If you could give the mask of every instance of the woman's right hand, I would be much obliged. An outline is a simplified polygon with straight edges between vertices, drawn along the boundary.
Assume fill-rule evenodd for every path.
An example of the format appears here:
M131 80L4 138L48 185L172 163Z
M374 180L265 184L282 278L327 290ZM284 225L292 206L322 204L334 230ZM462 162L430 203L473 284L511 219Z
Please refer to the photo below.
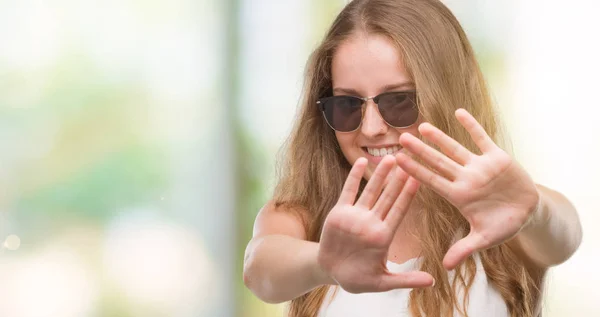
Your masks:
M338 202L330 212L325 221L319 245L318 261L321 268L345 290L351 293L381 292L399 288L410 288L433 286L434 280L430 274L420 271L393 273L389 272L386 266L389 248L396 231L419 187L418 181L408 175L399 167L393 169L396 160L391 156L386 156L378 165L358 200L355 199L368 161L364 158L357 159L348 176ZM384 190L384 183L390 171L395 173Z

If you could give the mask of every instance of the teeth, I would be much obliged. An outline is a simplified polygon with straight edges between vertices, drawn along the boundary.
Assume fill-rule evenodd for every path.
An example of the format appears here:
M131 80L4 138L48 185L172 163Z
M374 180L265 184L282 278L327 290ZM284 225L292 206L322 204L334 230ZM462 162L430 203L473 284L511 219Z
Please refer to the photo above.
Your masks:
M380 148L367 148L367 152L371 155L373 156L382 157L386 155L393 154L398 151L399 151L400 147L398 146L394 146L392 147L384 148L378 149Z

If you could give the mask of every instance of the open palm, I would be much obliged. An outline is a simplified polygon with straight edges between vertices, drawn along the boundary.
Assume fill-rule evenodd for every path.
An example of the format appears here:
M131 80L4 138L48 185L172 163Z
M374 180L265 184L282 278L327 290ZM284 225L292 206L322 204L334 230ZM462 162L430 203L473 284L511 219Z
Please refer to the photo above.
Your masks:
M496 145L477 121L465 109L458 109L455 115L483 154L479 155L473 153L438 129L427 122L418 127L424 138L439 146L443 154L408 133L404 133L400 138L401 145L410 153L420 158L434 170L430 170L403 153L397 154L396 158L399 165L409 174L431 188L455 206L470 224L470 233L464 238L455 243L448 251L444 259L444 266L448 269L452 269L474 252L500 244L516 235L527 222L535 210L539 197L535 183L522 167L508 154Z
M319 247L318 261L324 271L336 281L342 288L351 293L380 292L398 288L410 288L431 286L434 280L427 272L414 272L392 273L387 270L387 255L393 237L419 187L419 183L399 168L392 169L396 166L394 158L390 155L380 162L360 197L356 200L359 185L366 166L366 159L362 158L356 161L347 179L337 204L330 212L325 221ZM390 183L382 189L389 173Z

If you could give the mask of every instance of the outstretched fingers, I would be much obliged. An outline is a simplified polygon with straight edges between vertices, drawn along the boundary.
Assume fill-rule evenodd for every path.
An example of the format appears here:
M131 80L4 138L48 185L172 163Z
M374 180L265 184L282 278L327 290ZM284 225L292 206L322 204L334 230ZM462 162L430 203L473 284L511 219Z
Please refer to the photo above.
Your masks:
M387 156L387 154L379 163L376 168L356 203L357 206L363 207L367 209L371 209L376 202L382 190L385 181L389 173L396 164L394 159L392 155Z
M455 161L446 156L409 133L403 133L399 139L399 141L404 148L411 153L420 158L427 164L443 175L451 179L453 179L460 173L462 166Z
M368 162L366 158L358 158L354 164L347 178L341 193L338 203L343 204L347 204L351 205L355 202L359 187Z
M424 166L420 164L404 153L401 152L396 155L396 159L399 166L410 175L422 183L430 187L443 197L447 199L452 188L452 182L445 178L433 172Z
M425 139L430 141L439 146L442 152L457 163L464 166L469 162L473 154L461 144L436 127L431 124L426 122L421 124L418 129L420 133Z
M488 152L496 148L496 145L493 141L489 136L485 130L469 112L462 108L455 111L455 115L458 120L461 124L468 132L473 140L480 150L484 153Z
M373 208L373 210L381 219L385 218L389 210L396 201L409 176L400 168L396 166L395 170L390 173L391 179L383 191L377 202Z
M382 216L390 228L391 227L394 233L404 218L409 208L411 203L417 192L420 184L417 180L409 176L404 185L400 194L387 214Z

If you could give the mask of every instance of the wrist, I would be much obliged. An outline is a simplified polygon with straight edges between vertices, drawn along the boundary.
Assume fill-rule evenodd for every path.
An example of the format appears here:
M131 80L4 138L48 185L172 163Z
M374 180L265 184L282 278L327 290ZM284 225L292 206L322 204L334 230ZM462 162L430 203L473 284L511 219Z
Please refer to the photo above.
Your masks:
M312 277L315 283L315 284L320 285L339 285L323 268L319 262L318 257L319 252L320 244L317 244L316 253L314 257L313 267L312 272Z
M545 207L545 203L544 196L541 190L536 186L537 196L538 197L537 202L532 208L530 212L529 217L527 221L524 226L524 230L532 227L536 227L549 221L549 216L547 210Z

